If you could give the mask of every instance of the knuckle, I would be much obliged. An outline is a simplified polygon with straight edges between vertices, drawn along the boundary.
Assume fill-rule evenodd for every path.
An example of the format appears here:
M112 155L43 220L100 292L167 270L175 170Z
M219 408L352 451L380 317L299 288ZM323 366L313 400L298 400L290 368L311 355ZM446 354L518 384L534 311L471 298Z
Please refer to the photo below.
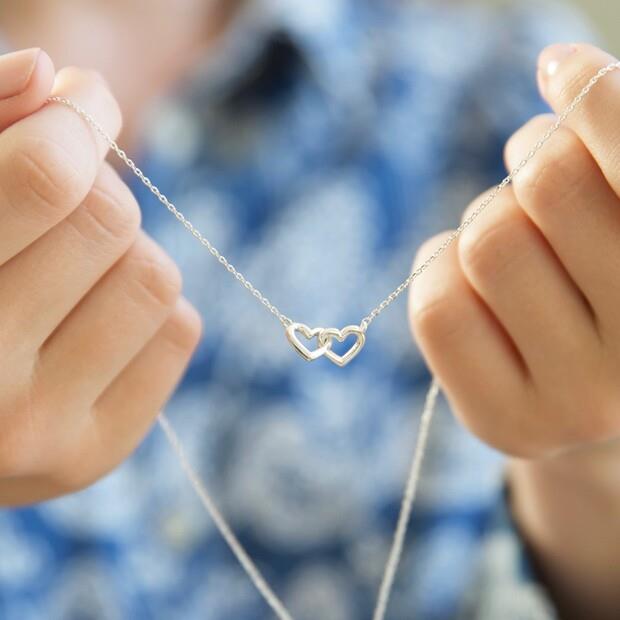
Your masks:
M166 332L168 341L176 348L182 351L189 351L193 350L199 341L201 336L203 327L201 318L198 312L188 303L178 304L177 309L169 319Z
M186 304L181 311L177 314L175 318L178 322L175 326L175 342L184 350L188 349L193 350L202 335L202 318L198 312L193 306Z
M462 325L455 313L453 299L449 294L443 293L425 297L420 295L412 294L410 305L410 319L413 332L423 341L434 338L440 334L444 337L449 337L460 330Z
M484 279L497 277L513 259L515 254L515 234L517 227L512 219L503 217L491 224L481 224L471 227L464 231L459 239L458 246L459 259L464 272Z
M88 191L87 180L79 172L63 147L54 141L40 137L29 137L24 139L22 144L12 152L10 171L11 176L10 185L12 189L9 200L23 216L25 210L30 217L45 219L62 217L79 204Z
M160 248L153 241L146 243L140 243L138 248L134 249L129 258L133 275L133 280L139 284L139 290L147 296L146 301L155 301L157 305L168 307L172 306L179 297L182 286L182 276L174 261Z
M495 189L496 188L491 188L481 194L472 201L465 209L462 214L461 219L461 223L465 222L476 210L484 201L488 199Z
M525 167L514 181L515 190L524 202L533 209L538 210L545 207L555 200L555 195L561 186L557 179L560 175L558 168L554 164L555 162L548 156L531 162Z
M136 238L141 225L141 212L137 202L129 190L123 191L110 190L95 185L81 206L69 220L82 236L88 239L95 238L99 240L109 241L111 245L126 247Z
M426 240L420 245L415 258L415 265L419 264L429 256L440 245L443 239L450 233L446 232L444 233L440 233Z
M543 113L533 117L513 133L507 140L504 146L503 153L503 158L507 168L513 168L527 153L529 148L533 147L538 139L542 137L545 131L554 123L556 118L554 114L550 113Z
M543 153L539 153L537 158L531 161L514 180L515 192L526 206L534 210L539 211L560 206L565 202L567 197L576 192L591 171L591 167L583 146L576 135L570 130L563 128L557 132L553 147Z
M427 260L439 249L441 245L447 241L450 236L455 233L451 229L443 232L439 233L423 242L419 247L414 260L413 269L417 269L421 265Z

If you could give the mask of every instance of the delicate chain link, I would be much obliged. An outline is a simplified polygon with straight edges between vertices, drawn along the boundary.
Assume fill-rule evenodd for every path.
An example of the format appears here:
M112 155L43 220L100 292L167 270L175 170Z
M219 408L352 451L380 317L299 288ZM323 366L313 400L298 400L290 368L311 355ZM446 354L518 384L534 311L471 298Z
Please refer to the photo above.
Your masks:
M544 145L555 132L559 129L566 119L575 109L598 81L605 75L615 69L620 69L620 62L614 62L599 70L559 116L522 160L518 164L479 204L474 210L441 244L426 260L422 263L397 287L368 314L359 324L365 331L372 321L393 302L462 234L497 196L520 172Z
M118 144L112 139L92 116L77 104L68 98L57 96L51 96L48 100L66 105L72 109L91 125L117 155L133 172L149 190L176 218L218 261L232 275L263 305L286 327L292 323L291 319L285 315L226 258L159 189L143 172Z
M612 70L620 68L620 62L614 62L598 71L528 153L519 163L451 234L443 241L441 245L366 316L360 322L361 329L365 332L372 321L397 299L461 234L517 175L545 144L601 78ZM211 243L159 189L105 131L100 125L88 112L68 98L59 96L48 97L49 102L61 103L71 108L92 126L116 154L133 172L149 190L210 253L230 273L272 314L276 317L285 328L294 322L279 310L266 296Z

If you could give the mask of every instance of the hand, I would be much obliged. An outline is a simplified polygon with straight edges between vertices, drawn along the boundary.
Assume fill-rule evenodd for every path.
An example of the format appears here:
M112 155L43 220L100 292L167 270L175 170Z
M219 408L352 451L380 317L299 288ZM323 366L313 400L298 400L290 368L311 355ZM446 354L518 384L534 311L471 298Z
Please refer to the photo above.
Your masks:
M620 493L618 485L620 465L620 210L620 70L604 77L567 121L495 201L439 259L428 277L421 278L412 286L410 304L412 328L456 415L482 440L516 458L510 465L513 511L566 618L615 618L620 604ZM588 45L548 47L540 57L539 81L541 92L558 115L596 72L615 59ZM534 118L511 137L505 148L506 167L512 170L556 119L552 114ZM446 236L440 235L423 245L416 262L421 262Z
M199 338L200 320L189 304L180 296L181 278L173 262L140 229L140 209L128 188L104 160L107 146L75 112L60 104L43 104L50 94L67 96L91 112L110 135L117 136L121 123L119 109L103 80L93 72L66 68L55 75L50 57L37 50L27 50L0 57L0 308L0 504L13 505L37 501L82 488L112 469L133 450L176 385Z

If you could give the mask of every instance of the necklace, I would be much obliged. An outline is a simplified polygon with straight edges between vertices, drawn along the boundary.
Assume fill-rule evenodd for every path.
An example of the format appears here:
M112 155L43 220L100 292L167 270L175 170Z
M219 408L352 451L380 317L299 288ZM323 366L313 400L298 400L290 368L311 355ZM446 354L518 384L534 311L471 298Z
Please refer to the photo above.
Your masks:
M375 318L397 299L460 235L493 201L543 147L602 77L620 67L620 60L603 67L594 75L517 165L443 242L436 250L361 320L358 325L349 325L340 329L332 327L310 327L303 323L294 321L284 314L225 257L173 204L127 155L88 112L66 97L54 96L47 98L49 103L56 102L70 107L90 125L151 192L179 221L283 326L288 340L295 351L308 362L324 357L340 367L347 365L363 349L368 328ZM383 620L403 548L408 525L421 471L422 463L439 388L434 376L427 393L393 540L382 578L372 620ZM192 464L188 460L182 445L163 411L158 420L186 475L200 500L233 553L259 592L280 620L293 620L292 616L270 586L243 547L213 500ZM352 335L355 341L344 353L338 354L332 350L334 340L344 343ZM311 342L316 339L317 344L312 347Z

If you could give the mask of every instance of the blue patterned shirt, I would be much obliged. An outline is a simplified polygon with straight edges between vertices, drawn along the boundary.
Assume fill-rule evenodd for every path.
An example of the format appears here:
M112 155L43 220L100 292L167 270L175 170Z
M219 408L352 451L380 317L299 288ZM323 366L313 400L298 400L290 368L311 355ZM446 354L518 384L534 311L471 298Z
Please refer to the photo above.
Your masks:
M312 325L344 325L357 322L407 274L418 244L431 234L454 226L469 200L503 176L502 143L525 119L544 109L535 89L535 56L543 44L582 36L578 18L555 6L523 5L495 10L467 4L417 3L383 0L261 0L245 9L218 48L172 96L152 102L139 163L188 217L288 315ZM392 535L429 374L408 330L404 298L374 322L364 352L344 370L322 361L307 365L292 352L278 323L134 180L127 178L143 206L145 228L175 258L184 274L186 294L204 315L205 335L184 381L166 410L194 462L242 541L297 620L366 620L370 615ZM260 620L272 617L203 511L158 428L154 429L133 456L113 473L83 492L35 506L0 512L0 617L4 620ZM391 620L551 620L554 611L530 568L509 516L502 490L502 458L461 429L441 400L424 466L421 487L388 615Z

